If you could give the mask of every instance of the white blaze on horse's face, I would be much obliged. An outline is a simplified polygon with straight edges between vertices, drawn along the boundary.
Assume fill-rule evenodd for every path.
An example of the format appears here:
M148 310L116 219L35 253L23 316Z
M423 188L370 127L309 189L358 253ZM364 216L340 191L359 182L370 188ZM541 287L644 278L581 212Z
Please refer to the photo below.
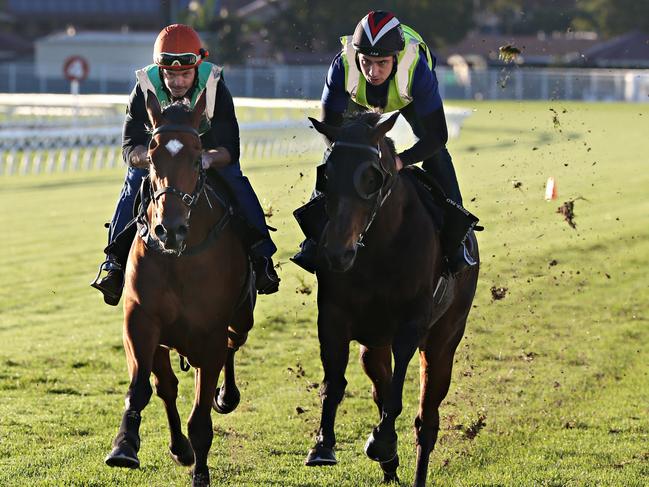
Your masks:
M179 140L175 139L170 139L165 146L169 153L173 156L174 156L184 147L183 145Z

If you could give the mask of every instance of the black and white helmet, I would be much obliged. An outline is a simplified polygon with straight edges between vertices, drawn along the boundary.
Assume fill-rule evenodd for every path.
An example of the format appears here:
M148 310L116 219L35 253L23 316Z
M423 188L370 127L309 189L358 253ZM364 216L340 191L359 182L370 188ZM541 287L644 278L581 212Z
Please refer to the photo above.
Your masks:
M360 53L371 56L390 56L398 54L404 48L405 44L404 34L399 21L392 12L382 11L371 11L358 23L354 32L352 40L352 44L355 50Z

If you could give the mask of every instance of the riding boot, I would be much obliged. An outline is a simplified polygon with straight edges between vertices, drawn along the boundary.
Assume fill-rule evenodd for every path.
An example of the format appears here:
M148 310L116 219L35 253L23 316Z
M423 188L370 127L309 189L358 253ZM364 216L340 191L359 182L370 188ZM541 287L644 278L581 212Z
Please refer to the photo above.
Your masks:
M311 273L315 273L316 269L317 249L317 244L312 238L307 238L300 244L300 251L290 258L290 260L302 268Z
M122 266L114 255L108 254L106 260L101 264L96 278L90 285L103 293L105 303L112 306L116 306L118 304L122 294L124 283L124 271ZM100 278L103 271L106 271L106 275Z
M444 211L444 223L441 234L442 245L447 265L447 271L452 275L456 275L468 267L476 264L476 262L467 251L465 244L466 237L475 226L479 219L462 207L462 197L450 154L446 148L443 148L430 159L425 160L422 166L428 175L441 186L442 190L446 193L447 199Z
M290 259L293 262L310 273L315 273L317 263L318 243L321 239L328 220L325 203L325 196L317 189L318 183L310 201L293 212L296 219L306 238L300 245L300 251Z
M255 286L259 294L272 294L278 291L279 285L281 280L275 270L272 258L264 256L260 256L252 258L253 269L255 273Z

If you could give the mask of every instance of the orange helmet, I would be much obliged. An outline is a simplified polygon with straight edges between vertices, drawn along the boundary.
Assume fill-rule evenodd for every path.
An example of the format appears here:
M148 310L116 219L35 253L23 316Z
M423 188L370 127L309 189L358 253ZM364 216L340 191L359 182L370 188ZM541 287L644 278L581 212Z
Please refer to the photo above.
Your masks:
M154 63L163 69L182 70L197 67L209 53L201 47L201 41L198 35L194 29L186 25L180 24L173 24L164 28L159 34L155 42L153 56Z

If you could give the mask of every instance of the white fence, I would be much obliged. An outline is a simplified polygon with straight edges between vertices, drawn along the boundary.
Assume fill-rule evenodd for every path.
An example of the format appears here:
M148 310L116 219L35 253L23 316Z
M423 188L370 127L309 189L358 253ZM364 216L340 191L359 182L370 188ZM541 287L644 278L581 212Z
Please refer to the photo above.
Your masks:
M113 168L122 165L121 144L123 113L127 98L123 95L41 95L37 94L19 95L0 95L0 110L7 118L0 125L0 175L31 174ZM315 116L319 110L319 101L271 99L273 100L235 98L234 102L240 116L241 148L241 159L243 163L269 159L289 158L320 153L324 148L322 140L309 126L307 115ZM446 114L450 137L456 137L464 120L471 112L462 108L446 107ZM401 117L390 135L394 137L398 146L405 147L413 142L413 133Z
M454 71L451 67L441 66L436 68L440 92L444 99L478 99L583 100L649 102L649 70L558 68L530 68L514 65L503 69L491 68L482 70ZM224 78L233 96L263 98L317 99L321 96L327 65L302 66L277 65L270 67L225 67ZM69 82L62 77L40 77L33 63L2 63L0 67L0 93L70 93ZM134 71L141 66L108 65L93 63L93 79L81 83L81 93L129 93L135 83ZM56 65L42 72L62 73L62 66ZM117 78L124 81L113 81Z

